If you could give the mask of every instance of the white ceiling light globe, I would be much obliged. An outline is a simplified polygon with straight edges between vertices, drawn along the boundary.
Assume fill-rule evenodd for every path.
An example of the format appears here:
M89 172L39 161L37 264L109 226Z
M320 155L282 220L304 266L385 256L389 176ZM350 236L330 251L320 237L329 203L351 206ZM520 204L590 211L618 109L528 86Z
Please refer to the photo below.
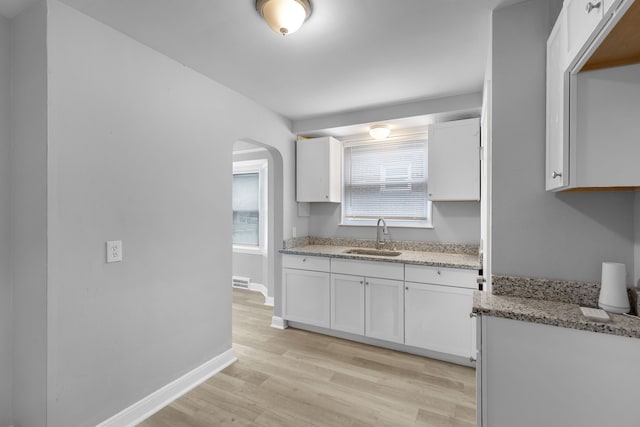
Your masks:
M295 0L269 0L263 3L261 12L265 20L272 30L283 35L291 34L298 30L302 25L307 17L307 12L301 3Z
M390 134L390 130L387 126L383 125L375 125L370 128L369 133L372 138L377 139L383 139L387 138Z

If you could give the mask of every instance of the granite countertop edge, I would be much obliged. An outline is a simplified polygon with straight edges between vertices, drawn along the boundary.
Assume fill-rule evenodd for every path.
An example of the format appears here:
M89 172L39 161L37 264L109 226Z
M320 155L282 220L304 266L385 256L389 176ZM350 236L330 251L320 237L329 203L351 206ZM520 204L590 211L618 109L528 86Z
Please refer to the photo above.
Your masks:
M394 257L388 256L371 256L359 254L348 254L343 252L352 248L347 246L323 245L310 245L284 249L280 249L279 252L285 254L313 256L320 256L334 258L397 263L438 267L477 270L481 269L481 262L478 256L437 252L417 251L399 250L402 254Z
M607 323L592 322L584 318L580 310L580 305L571 303L520 297L489 294L485 292L475 291L472 312L478 315L482 315L560 327L632 338L640 338L640 319L632 318L618 314L609 314L611 321Z

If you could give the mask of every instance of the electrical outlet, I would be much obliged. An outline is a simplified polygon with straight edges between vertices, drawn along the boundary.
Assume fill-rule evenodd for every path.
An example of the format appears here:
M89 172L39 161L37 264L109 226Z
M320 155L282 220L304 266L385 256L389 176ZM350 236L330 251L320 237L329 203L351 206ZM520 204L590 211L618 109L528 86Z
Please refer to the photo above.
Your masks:
M122 245L122 240L116 241L106 241L106 262L108 263L119 262L123 260Z

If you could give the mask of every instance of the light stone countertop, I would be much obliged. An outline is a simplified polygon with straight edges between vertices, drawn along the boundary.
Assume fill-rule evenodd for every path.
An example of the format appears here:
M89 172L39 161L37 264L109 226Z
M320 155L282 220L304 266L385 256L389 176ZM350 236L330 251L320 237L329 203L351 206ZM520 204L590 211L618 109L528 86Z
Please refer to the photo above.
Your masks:
M336 258L399 263L451 268L456 268L473 270L477 270L481 268L481 261L479 256L461 253L432 252L411 250L397 249L402 255L392 257L390 256L385 256L354 254L345 253L345 251L353 248L353 246L327 245L302 245L279 250L282 254L288 254L314 256L322 256Z
M619 314L608 313L612 321L605 323L600 323L587 320L580 311L580 303L584 306L597 307L597 300L592 303L581 301L577 303L545 299L540 299L518 296L520 291L511 291L509 295L475 291L472 311L477 314L549 325L634 338L640 338L640 319L630 317ZM546 279L527 279L529 289L532 283L537 283L536 286L546 286ZM523 278L505 278L512 281L514 287L522 286ZM584 284L588 287L592 284ZM505 277L499 278L504 281Z

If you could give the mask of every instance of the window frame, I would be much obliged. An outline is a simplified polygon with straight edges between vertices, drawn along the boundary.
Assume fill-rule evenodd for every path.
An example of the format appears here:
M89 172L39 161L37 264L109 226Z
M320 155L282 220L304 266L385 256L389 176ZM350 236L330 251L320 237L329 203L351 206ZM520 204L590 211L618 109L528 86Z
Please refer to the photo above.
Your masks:
M427 219L423 220L399 219L389 218L382 216L388 226L406 228L433 229L433 205L428 196L428 139L426 134L395 138L390 138L380 141L372 139L365 139L350 141L343 141L342 152L343 156L342 173L342 195L340 219L339 226L363 226L367 227L376 226L379 217L373 218L346 218L346 212L347 206L346 199L349 193L347 186L348 181L346 178L347 159L346 150L351 147L358 145L372 145L379 144L383 145L386 142L391 142L395 144L402 143L414 143L418 141L424 142L426 180L424 192L426 207L425 211Z
M254 173L258 174L259 187L258 192L259 196L258 211L259 218L258 227L258 240L259 244L255 246L251 245L241 245L233 243L233 223L232 226L232 247L234 252L241 253L266 255L268 248L268 159L257 159L255 160L248 160L234 161L232 175L237 175Z

